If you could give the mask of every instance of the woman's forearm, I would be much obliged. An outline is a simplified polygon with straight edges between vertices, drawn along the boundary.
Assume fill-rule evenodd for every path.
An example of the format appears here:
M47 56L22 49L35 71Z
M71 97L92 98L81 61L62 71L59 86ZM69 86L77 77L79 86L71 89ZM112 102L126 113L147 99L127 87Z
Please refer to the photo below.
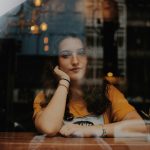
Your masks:
M136 137L145 136L146 131L146 127L144 121L141 119L134 119L132 120L125 120L118 122L109 124L105 124L103 127L106 132L106 135L109 137Z
M67 94L68 92L66 87L65 86L61 86L59 85L54 94L52 98L46 108L36 116L35 121L35 126L42 132L47 134L54 135L59 131L62 125L63 121L64 114L65 110Z
M72 136L75 137L145 137L146 129L145 125L143 121L144 120L138 119L140 120L124 120L119 122L102 125L94 126L87 126L87 127L75 124L67 124L62 127L60 131L61 134L68 137Z
M135 120L136 119L132 120L124 120L119 122L107 124L100 126L98 127L97 125L96 128L98 128L102 131L99 131L99 133L101 133L100 137L106 136L107 137L142 137L146 135L146 127L144 121L141 119ZM95 129L95 130L96 131L97 129Z

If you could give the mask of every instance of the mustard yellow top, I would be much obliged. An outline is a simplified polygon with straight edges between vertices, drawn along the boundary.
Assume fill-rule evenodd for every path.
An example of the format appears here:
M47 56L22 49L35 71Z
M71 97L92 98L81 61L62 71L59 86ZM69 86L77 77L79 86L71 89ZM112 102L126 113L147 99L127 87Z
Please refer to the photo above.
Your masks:
M110 84L108 91L108 98L111 102L111 107L107 109L105 113L103 113L104 124L107 124L111 122L115 122L120 121L130 112L135 111L135 108L129 104L125 97L124 96L118 89L111 85ZM87 111L86 104L87 103L83 100L70 100L69 105L70 112L75 116L73 117L83 117L91 114ZM45 105L43 105L45 102L45 96L43 92L39 92L35 98L33 105L34 110L34 114L33 117L35 117L35 115L43 109L45 108Z

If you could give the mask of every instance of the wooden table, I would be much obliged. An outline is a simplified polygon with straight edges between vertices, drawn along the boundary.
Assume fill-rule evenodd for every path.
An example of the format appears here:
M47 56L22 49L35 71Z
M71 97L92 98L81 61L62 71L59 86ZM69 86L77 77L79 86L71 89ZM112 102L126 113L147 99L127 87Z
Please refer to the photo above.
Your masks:
M0 132L0 150L150 150L150 143L147 139L141 138L73 138L55 137L47 137L44 135L38 135L34 133L24 132Z

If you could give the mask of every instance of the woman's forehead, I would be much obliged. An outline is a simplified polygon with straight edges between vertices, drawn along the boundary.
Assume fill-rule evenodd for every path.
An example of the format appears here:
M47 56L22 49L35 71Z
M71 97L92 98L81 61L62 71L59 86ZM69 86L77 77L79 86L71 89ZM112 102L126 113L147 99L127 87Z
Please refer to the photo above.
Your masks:
M78 49L83 47L83 45L82 41L78 38L70 37L68 37L64 39L60 42L59 46L59 50L71 50Z

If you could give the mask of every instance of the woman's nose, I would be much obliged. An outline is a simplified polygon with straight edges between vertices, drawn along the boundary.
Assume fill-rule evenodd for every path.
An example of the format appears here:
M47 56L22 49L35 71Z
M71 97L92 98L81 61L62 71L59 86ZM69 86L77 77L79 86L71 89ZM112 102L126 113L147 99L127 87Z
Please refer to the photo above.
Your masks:
M72 65L78 65L79 64L79 60L77 55L75 53L72 57Z

